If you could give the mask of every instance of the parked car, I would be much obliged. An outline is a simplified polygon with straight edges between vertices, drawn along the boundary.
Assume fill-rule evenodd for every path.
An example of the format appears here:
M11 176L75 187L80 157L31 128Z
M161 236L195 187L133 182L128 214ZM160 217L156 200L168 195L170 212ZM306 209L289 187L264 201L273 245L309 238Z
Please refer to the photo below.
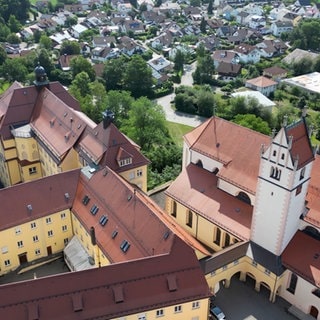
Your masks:
M210 312L214 319L221 320L226 319L225 315L222 311L218 306L213 306L210 308Z

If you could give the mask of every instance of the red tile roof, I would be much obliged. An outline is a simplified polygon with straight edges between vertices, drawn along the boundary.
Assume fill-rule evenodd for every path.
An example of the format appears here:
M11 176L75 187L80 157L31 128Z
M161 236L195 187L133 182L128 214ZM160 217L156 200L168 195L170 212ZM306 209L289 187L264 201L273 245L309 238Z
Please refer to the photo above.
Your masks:
M320 287L320 241L315 239L301 231L298 231L289 243L287 247L284 251L282 255L282 261L285 267L297 274L303 278L307 281L312 283L318 287Z
M319 202L320 194L320 156L316 154L315 160L313 163L310 182L309 181L308 192L306 198L306 205L308 209L308 211L304 219L308 222L314 225L315 227L320 228L320 200Z
M107 166L118 173L129 170L136 167L146 165L151 162L140 152L139 147L123 134L117 128L113 123L110 123L107 128L104 128L103 121L92 130L88 130L88 134L80 141L79 146L91 159L101 166ZM129 164L121 167L117 161L119 154L122 150L128 155L132 156L132 162Z
M135 189L128 183L108 168L104 168L94 173L89 180L83 175L81 175L75 200L72 209L74 213L89 232L92 225L95 229L96 240L100 248L103 248L105 254L112 263L120 262L169 252L173 238L173 234L176 234L204 254L210 253L181 228L176 226L156 204L141 192ZM130 243L130 247L127 252L123 252L120 247L124 239ZM108 222L103 226L98 223L102 215L108 216ZM94 216L90 211L94 204L100 209ZM86 195L91 199L86 206L82 201ZM113 239L112 234L117 231L117 235Z
M217 117L212 117L195 129L185 135L185 141L190 147L190 149L198 152L223 164L223 166L218 173L218 177L238 186L251 194L255 194L260 161L260 149L262 144L266 145L270 145L270 137Z
M253 85L260 88L264 88L277 85L277 82L274 81L268 78L263 76L259 76L259 77L247 80L246 83Z
M21 184L0 190L0 200L1 204L0 213L0 230L2 230L28 222L65 209L70 209L74 201L80 170L76 170L70 171ZM68 193L69 199L65 198Z
M163 255L154 255L147 258L128 262L110 265L105 267L70 273L0 286L0 319L49 319L109 319L160 308L208 298L210 294L209 289L193 250L178 238L174 237L170 251Z
M290 125L285 128L287 139L291 136L293 137L291 150L290 151L292 162L293 164L297 159L298 163L297 170L314 160L314 156L307 130L306 123L305 125L305 120L301 120Z
M165 194L172 198L225 230L233 234L240 239L247 240L250 238L250 231L253 208L252 206L217 188L217 176L193 164L189 164L167 190Z

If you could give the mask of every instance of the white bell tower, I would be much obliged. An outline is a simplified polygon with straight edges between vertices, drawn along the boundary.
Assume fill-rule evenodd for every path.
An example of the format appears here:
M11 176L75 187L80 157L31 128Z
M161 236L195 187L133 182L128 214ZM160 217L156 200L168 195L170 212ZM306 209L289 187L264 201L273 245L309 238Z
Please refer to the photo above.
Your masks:
M295 233L298 229L300 215L305 213L305 200L313 162L314 155L309 138L304 116L302 119L290 125L285 123L276 136L272 138L270 146L266 148L262 145L260 165L251 230L251 240L279 257Z

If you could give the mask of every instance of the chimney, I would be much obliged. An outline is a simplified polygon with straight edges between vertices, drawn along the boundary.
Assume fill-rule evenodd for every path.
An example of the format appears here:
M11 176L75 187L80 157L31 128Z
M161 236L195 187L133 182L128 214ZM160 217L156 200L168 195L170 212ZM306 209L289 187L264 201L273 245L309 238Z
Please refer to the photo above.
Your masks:
M103 128L106 129L114 119L114 113L111 111L107 110L102 113L103 117Z

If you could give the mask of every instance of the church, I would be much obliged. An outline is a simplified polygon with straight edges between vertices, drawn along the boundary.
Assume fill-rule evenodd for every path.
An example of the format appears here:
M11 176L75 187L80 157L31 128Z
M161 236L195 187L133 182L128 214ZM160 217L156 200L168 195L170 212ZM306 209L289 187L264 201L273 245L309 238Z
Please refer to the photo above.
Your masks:
M284 297L296 309L316 319L320 319L320 192L320 158L311 142L304 112L301 119L289 124L285 120L281 129L270 137L214 116L184 136L183 159L183 170L166 191L166 212L196 239L205 245L211 252L211 257L199 259L211 290L216 293L221 285L232 286L232 279L236 277L242 281L252 281L256 291L267 290L270 301L274 302L278 296Z

